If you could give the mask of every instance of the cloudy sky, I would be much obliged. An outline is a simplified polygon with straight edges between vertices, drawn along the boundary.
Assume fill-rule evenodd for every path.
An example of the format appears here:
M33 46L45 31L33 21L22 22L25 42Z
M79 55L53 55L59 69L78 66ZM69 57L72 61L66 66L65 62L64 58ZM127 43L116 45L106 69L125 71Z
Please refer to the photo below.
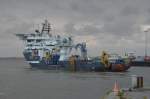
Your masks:
M73 36L76 42L87 42L88 50L90 55L99 55L102 50L105 50L115 52L122 53L126 51L131 52L135 51L139 56L144 54L145 35L143 31L144 27L150 25L150 0L0 0L0 57L18 57L22 56L23 44L14 34L19 33L24 33L33 32L44 19L48 19L51 22L54 34L58 33L59 34L68 34ZM149 40L150 45L150 33L147 37Z

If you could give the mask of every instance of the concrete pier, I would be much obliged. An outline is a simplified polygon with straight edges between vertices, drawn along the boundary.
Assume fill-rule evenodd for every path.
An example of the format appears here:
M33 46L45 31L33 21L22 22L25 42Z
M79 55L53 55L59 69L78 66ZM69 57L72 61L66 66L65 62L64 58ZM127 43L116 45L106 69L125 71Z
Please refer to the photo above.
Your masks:
M142 76L132 75L131 78L131 86L132 84L131 88L120 88L118 83L116 82L115 82L113 90L107 93L103 99L150 99L150 88L148 87L144 87L143 84L143 78Z

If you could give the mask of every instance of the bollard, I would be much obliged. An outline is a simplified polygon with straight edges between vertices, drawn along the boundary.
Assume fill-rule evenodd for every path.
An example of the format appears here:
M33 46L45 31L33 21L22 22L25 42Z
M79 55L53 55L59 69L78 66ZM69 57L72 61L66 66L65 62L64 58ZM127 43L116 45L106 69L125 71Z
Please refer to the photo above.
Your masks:
M137 76L137 88L143 88L143 77L139 76L138 78Z
M131 76L132 78L132 87L133 89L137 87L137 75L133 75Z
M132 75L132 87L133 89L138 88L143 88L143 77L142 76Z

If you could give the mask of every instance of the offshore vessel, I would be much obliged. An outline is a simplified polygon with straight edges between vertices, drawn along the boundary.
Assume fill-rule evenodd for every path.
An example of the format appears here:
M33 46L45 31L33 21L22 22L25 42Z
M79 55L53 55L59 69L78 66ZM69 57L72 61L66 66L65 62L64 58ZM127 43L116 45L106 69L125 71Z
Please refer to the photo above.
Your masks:
M58 61L62 61L67 59L70 52L73 46L73 41L71 36L65 37L63 37L59 35L52 35L51 31L51 27L49 22L46 19L45 21L42 25L42 27L41 31L37 30L36 29L34 33L26 34L16 34L20 39L24 41L25 47L23 53L24 56L28 63L33 67L50 68L58 66Z
M61 69L73 71L127 71L130 66L127 64L125 62L122 58L118 57L116 57L112 59L110 59L109 55L105 52L103 52L101 57L97 59L89 59L87 55L87 51L86 44L85 42L74 44L73 40L71 36L67 36L53 35L51 32L51 27L50 23L46 20L45 21L42 25L42 27L41 31L37 30L36 29L34 33L18 34L16 34L20 39L24 41L25 47L23 53L24 56L27 62L33 67L51 69ZM80 55L73 53L73 49L78 50L79 48L80 52Z

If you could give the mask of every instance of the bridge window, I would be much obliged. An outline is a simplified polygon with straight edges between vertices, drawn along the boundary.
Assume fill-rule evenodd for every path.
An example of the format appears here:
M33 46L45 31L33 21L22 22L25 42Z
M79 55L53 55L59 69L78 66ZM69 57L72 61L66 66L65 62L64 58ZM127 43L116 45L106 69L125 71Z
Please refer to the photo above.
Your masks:
M35 41L38 43L42 41L41 39L40 39Z
M28 38L27 42L33 42L33 40L29 39Z

